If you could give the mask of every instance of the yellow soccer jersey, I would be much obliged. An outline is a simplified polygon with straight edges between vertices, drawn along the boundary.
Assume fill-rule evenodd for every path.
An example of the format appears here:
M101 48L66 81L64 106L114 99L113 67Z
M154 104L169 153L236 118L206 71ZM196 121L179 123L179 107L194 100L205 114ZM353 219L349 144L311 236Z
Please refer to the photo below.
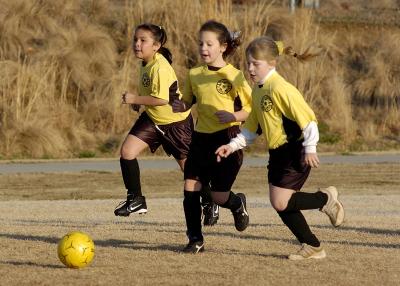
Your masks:
M255 86L252 93L252 111L245 123L243 127L255 133L260 125L267 142L269 149L275 149L287 142L300 139L302 135L302 130L312 121L317 122L314 112L305 101L303 97L299 91L276 72L274 72L266 81L262 87Z
M170 103L173 98L181 98L181 94L179 90L177 78L175 73L172 67L166 59L160 54L156 52L154 59L145 65L140 67L139 88L139 96L151 96L169 101ZM179 113L174 113L170 104L159 106L146 106L145 108L146 112L153 122L158 125L163 125L184 120L189 115L190 111Z
M185 83L185 88L183 97L184 101L191 103L196 101L198 116L195 128L196 131L204 133L213 133L227 128L234 125L239 125L239 122L234 122L223 124L219 123L218 119L215 113L220 110L224 110L232 113L242 109L248 112L251 112L251 89L246 80L242 72L229 64L217 70L211 70L205 65L201 65L191 69Z

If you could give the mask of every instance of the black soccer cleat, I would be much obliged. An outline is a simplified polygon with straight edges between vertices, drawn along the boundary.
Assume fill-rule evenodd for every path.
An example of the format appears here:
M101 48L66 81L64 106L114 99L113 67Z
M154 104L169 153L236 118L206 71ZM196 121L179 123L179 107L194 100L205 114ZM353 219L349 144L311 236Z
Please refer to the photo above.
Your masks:
M200 252L204 252L204 242L202 241L189 241L189 242L186 246L182 251L182 252L187 253L191 253L195 254Z
M115 216L128 216L132 213L135 213L142 214L147 212L147 207L146 203L145 198L144 196L137 196L130 200L128 198L127 200L122 202L118 205L114 211Z
M204 226L212 226L216 224L219 218L219 206L216 204L211 202L204 205L203 206L203 218L204 216L203 222Z
M235 226L238 231L244 231L247 227L249 223L249 216L246 207L246 198L244 194L242 193L238 193L237 196L239 196L241 199L241 204L240 208L235 211L232 211L232 212L234 219Z

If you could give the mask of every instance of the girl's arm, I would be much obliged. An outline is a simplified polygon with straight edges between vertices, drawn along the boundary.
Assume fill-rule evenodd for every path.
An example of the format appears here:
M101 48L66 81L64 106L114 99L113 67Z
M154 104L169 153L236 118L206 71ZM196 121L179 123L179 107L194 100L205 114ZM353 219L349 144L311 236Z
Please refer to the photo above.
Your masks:
M168 104L168 101L164 99L158 98L151 96L138 96L135 94L127 92L125 92L122 96L122 103L125 104L148 105L146 106L159 106Z
M319 140L319 133L318 129L317 124L315 121L311 121L303 130L303 136L304 138L303 145L305 148L305 163L310 166L313 167L317 168L319 165L319 159L317 155L317 152L316 147Z
M217 116L220 123L240 122L242 122L246 120L249 115L249 112L246 111L242 109L242 110L235 112L231 113L227 111L223 110L218 110L220 111L215 112L216 117Z
M257 137L257 133L252 132L245 128L242 128L241 133L237 134L236 138L232 138L228 144L220 146L216 151L215 153L217 156L217 162L221 162L221 158L225 158L227 157L234 152L243 148L253 143L254 141Z
M184 86L184 90L181 99L176 99L174 100L170 103L172 107L173 112L177 113L178 112L184 112L190 109L195 102L195 97L192 90L191 78L190 77L190 71L186 78Z

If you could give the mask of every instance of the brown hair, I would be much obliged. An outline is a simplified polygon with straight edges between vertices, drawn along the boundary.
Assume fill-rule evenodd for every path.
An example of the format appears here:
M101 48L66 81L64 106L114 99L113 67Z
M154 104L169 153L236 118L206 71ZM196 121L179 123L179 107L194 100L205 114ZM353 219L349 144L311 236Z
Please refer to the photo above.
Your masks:
M167 48L163 46L167 41L167 35L165 30L162 26L158 26L150 23L144 23L136 27L135 32L140 29L148 31L153 35L153 38L155 42L160 43L161 47L160 48L157 52L163 55L171 65L172 61L172 56L171 52Z
M266 61L276 60L279 56L283 54L292 56L301 61L306 61L320 54L318 53L309 53L310 48L308 48L301 54L296 53L291 46L284 47L283 42L278 41L274 41L271 37L267 36L263 36L253 40L246 48L246 56L250 55L254 58L258 60L268 60Z
M213 20L210 20L203 24L200 29L200 33L204 31L210 31L216 33L218 37L218 40L221 45L226 44L227 46L226 50L223 54L224 59L233 54L237 48L241 43L241 32L239 31L232 32L228 30L226 26L224 24L217 22Z

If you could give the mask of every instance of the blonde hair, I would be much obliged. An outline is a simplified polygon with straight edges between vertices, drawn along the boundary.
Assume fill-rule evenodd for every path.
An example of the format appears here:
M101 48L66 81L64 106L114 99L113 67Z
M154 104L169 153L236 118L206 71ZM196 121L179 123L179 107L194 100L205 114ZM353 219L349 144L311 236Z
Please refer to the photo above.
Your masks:
M263 36L253 40L246 48L246 54L247 58L250 54L254 58L258 60L264 60L268 61L277 60L279 56L284 54L294 57L300 61L306 61L320 54L318 53L309 53L310 48L308 48L301 54L296 53L292 47L290 46L285 47L283 41L274 41L271 37L267 36Z

